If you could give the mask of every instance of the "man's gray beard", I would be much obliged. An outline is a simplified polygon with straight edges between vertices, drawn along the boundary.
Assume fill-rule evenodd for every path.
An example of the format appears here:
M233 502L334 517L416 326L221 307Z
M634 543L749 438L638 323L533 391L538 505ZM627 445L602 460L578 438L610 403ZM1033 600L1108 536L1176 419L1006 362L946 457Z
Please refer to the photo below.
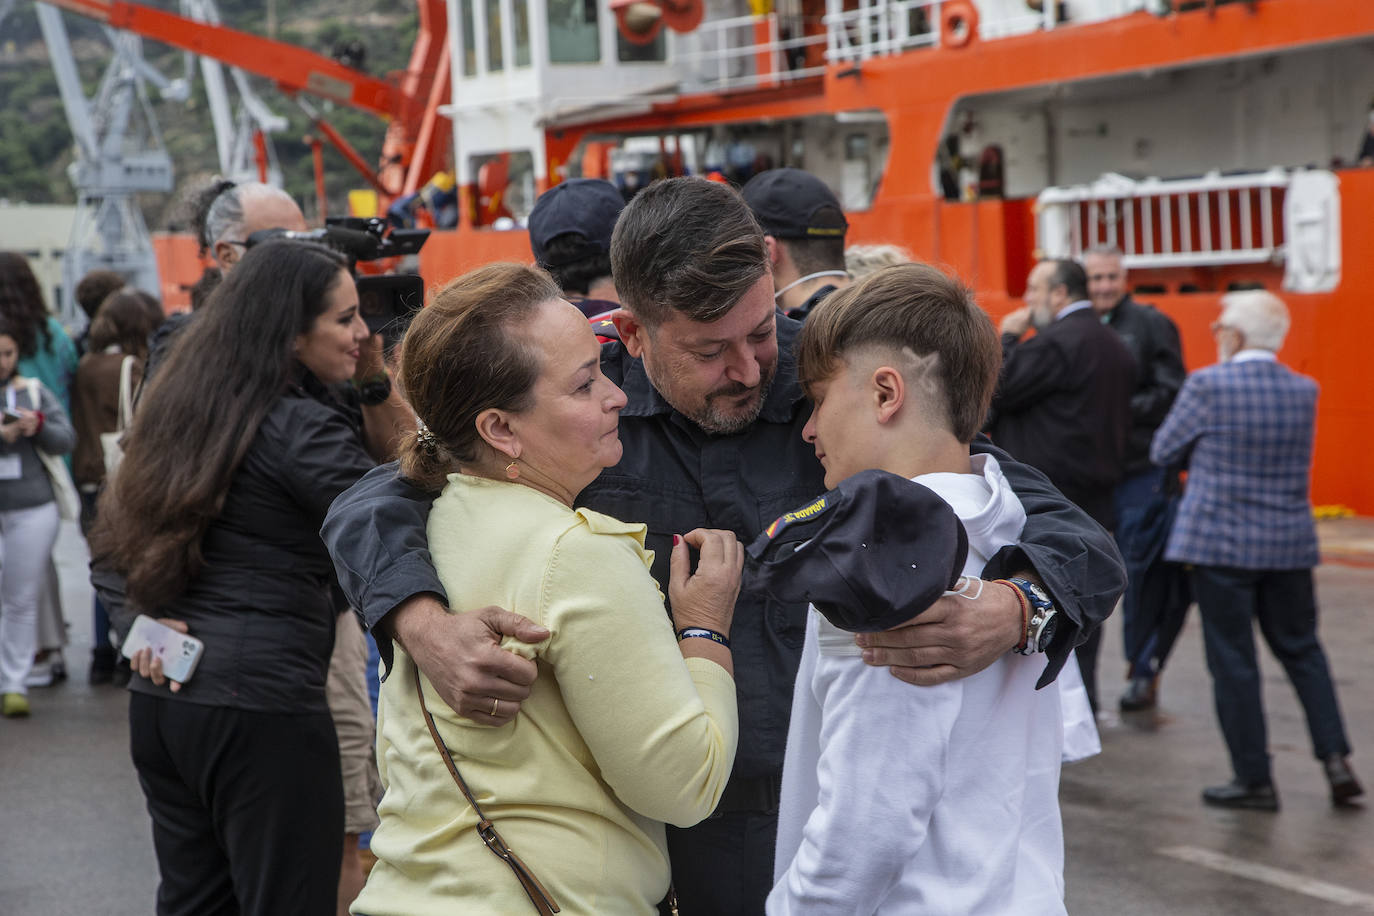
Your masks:
M749 412L737 414L726 414L715 409L708 400L702 411L697 415L687 416L708 434L720 436L737 434L752 426L757 419L768 396L775 376L775 371L760 386L757 402Z

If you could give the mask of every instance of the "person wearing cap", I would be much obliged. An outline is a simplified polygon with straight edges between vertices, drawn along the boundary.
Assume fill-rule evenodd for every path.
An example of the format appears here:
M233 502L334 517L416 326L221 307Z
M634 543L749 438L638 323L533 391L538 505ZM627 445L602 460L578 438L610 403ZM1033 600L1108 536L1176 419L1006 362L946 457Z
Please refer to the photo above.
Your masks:
M737 191L702 178L677 178L651 184L625 206L611 240L611 261L623 308L614 315L620 338L602 345L602 370L628 397L618 419L623 456L581 492L576 505L647 526L646 548L654 553L651 574L666 588L672 537L708 523L748 542L782 513L824 492L824 469L800 435L810 412L796 375L795 341L802 324L777 314L765 236ZM533 663L501 649L501 640L530 622L497 607L449 614L448 596L433 569L425 532L433 494L398 478L395 465L375 470L333 505L322 531L343 585L377 637L384 664L389 666L394 642L413 660L452 709L489 709L499 700L499 714L483 722L500 727L515 718L539 671ZM757 916L773 884L774 849L788 717L806 624L806 603L782 602L751 589L740 594L729 637L736 669L741 737L732 775L713 817L689 829L668 829L668 843L680 916ZM1107 534L1052 488L1044 476L979 442L973 450L995 454L1028 516L1018 543L997 552L982 576L1038 575L1063 620L1047 654L1043 683L1053 681L1074 643L1108 616L1124 583L1119 555ZM941 598L910 626L863 635L864 661L914 685L936 684L980 671L1026 640L1024 607L1010 588L988 585L977 599Z
M764 230L778 307L789 317L802 321L821 299L851 283L845 260L845 236L848 226L839 201L824 182L803 170L792 168L777 168L762 172L752 178L742 189L744 200Z
M993 454L969 454L996 385L1001 356L997 332L968 289L926 264L887 267L830 298L813 311L798 340L798 375L815 408L801 435L815 449L831 491L810 506L784 516L748 549L748 582L784 600L811 600L794 693L784 769L774 887L767 900L768 916L935 912L1047 916L1064 913L1062 828L1057 800L1061 745L1060 696L1056 689L1035 690L1046 660L1035 652L1053 639L1057 614L1037 624L1026 643L971 677L916 691L862 661L852 633L887 629L918 615L951 588L961 597L986 588L1020 595L1021 583L979 580L988 560L1020 539L1027 515Z
M624 198L614 185L601 179L570 179L556 185L539 197L527 220L532 251L537 264L554 278L566 297L590 319L602 318L619 307L619 300L612 277L609 252L612 233L624 204Z

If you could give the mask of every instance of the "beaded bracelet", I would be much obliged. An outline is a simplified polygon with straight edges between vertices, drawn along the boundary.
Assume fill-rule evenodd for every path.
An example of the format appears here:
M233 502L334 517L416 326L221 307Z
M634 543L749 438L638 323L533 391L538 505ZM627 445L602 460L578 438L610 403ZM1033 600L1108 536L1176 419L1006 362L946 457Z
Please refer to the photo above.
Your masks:
M694 627L687 627L677 632L677 637L678 641L688 638L697 637L709 639L719 644L728 649L730 645L728 638L724 635L718 632L706 628Z
M1030 614L1029 601L1023 592L1013 583L1004 579L997 579L992 581L1003 584L1011 590L1016 597L1022 612L1022 637L1013 651L1021 652L1026 647L1029 641Z

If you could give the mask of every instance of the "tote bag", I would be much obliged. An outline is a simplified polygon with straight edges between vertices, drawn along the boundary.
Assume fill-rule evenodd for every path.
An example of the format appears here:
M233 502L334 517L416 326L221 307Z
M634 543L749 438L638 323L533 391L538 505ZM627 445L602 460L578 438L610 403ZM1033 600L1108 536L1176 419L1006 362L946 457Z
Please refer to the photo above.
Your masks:
M80 498L72 478L63 459L35 446L35 451L49 477L61 519L78 520L81 512ZM41 383L31 377L27 387L31 403L36 407L41 404Z
M129 355L122 360L120 376L117 424L115 431L99 434L107 480L113 477L123 456L121 440L131 420L132 408L132 370L135 360L135 356Z

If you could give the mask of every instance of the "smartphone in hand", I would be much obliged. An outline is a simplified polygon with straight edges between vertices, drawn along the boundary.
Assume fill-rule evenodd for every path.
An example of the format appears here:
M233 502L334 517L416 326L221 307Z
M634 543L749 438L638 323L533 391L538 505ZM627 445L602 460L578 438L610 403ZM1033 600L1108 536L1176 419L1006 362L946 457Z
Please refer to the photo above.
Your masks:
M7 425L17 422L23 418L23 415L14 410L8 408L0 409L0 424Z
M165 625L150 617L140 614L136 618L128 636L124 642L121 651L123 656L130 659L139 651L146 648L152 649L155 657L162 661L164 677L184 684L191 677L204 650L204 645L202 641Z

